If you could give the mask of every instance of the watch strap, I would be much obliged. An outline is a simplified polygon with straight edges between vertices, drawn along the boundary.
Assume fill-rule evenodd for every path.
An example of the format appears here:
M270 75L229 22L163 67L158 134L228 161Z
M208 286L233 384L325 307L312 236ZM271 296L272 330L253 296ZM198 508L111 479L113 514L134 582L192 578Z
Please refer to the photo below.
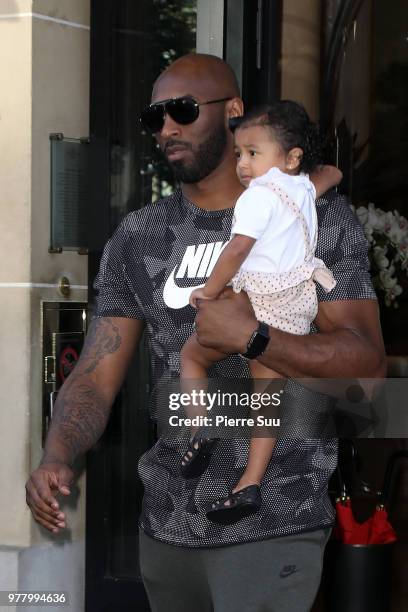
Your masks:
M252 334L247 345L247 351L241 355L248 359L254 359L262 355L265 350L270 339L269 332L269 328L267 324L263 322L259 322L259 326Z

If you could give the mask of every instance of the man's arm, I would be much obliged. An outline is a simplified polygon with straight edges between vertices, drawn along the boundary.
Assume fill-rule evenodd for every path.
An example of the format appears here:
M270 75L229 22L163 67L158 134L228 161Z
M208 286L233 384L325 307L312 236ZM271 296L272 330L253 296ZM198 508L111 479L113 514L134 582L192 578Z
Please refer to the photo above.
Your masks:
M386 367L385 354L379 321L378 306L375 300L341 300L319 303L319 311L316 321L320 334L295 335L270 327L270 339L266 351L259 359L262 364L280 373L283 377L350 378L372 378L384 376ZM246 293L235 294L231 291L226 291L223 299L200 302L196 320L196 329L199 342L205 346L214 348L225 353L245 352L248 341L258 324Z
M51 531L57 532L59 527L65 526L63 514L58 511L59 506L53 494L58 491L64 494L69 494L68 485L73 476L71 466L77 457L91 448L101 436L106 426L114 399L124 379L127 368L143 329L143 321L134 319L104 317L95 319L91 324L80 358L75 368L59 392L41 463L38 469L34 471L26 485L27 502L36 520Z
M384 376L386 363L383 343L379 321L378 306L376 300L343 300L345 301L320 302L316 324L320 333L298 336L270 328L271 339L264 354L259 358L260 362L273 369L278 369L285 377L346 378L375 378Z
M127 368L143 329L143 321L124 318L102 318L96 319L92 322L78 363L70 376L59 392L50 429L47 437L42 464L53 460L71 465L77 457L91 448L101 436L106 426L112 404L126 374Z
M321 196L334 187L338 185L341 181L343 177L342 173L337 167L328 165L319 165L310 175L310 179L313 183L315 187L316 191L316 196L317 198Z

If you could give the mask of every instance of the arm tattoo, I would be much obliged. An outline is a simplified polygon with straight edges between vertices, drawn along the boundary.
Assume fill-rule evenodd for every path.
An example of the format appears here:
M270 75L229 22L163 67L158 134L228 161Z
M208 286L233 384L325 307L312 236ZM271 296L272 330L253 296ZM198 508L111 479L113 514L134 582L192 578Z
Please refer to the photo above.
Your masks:
M91 325L85 343L78 366L83 374L89 374L93 372L99 363L106 355L115 353L120 347L122 340L119 331L110 318L96 318Z
M61 391L52 420L52 429L58 432L58 441L64 448L66 461L70 463L80 454L84 453L95 444L102 434L106 426L110 410L110 405L104 398L100 396L92 385L78 382L65 392ZM47 456L54 453L46 452Z
M92 322L80 359L73 371L59 393L47 440L45 453L42 463L58 459L69 464L80 454L85 452L95 444L102 434L106 426L109 416L111 404L96 387L91 375L106 356L115 353L121 345L122 340L118 327L108 318L99 318Z

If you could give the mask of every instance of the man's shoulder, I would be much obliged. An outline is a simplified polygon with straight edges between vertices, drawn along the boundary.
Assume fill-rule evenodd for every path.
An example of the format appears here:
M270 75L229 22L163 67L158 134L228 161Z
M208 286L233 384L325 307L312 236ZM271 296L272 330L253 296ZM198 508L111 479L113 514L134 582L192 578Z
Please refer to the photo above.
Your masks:
M362 226L351 208L349 199L333 190L316 200L316 208L318 219L318 238L316 250L316 256L322 260L332 272L337 282L336 288L326 294L321 287L317 284L317 293L319 301L326 301L376 299L376 295L370 278L368 252L368 242Z
M357 217L354 213L351 207L349 198L332 190L316 200L316 209L318 221L319 237L320 242L336 243L357 242L367 246L367 242L364 233L363 229Z
M352 207L350 198L348 196L338 193L333 189L322 196L316 199L316 208L319 224L323 224L325 221L332 224L337 222L362 229L362 227L358 218L355 214Z
M333 189L316 199L316 209L319 216L323 217L327 215L333 216L340 219L349 219L358 224L359 223L351 208L349 199L347 196L338 193Z

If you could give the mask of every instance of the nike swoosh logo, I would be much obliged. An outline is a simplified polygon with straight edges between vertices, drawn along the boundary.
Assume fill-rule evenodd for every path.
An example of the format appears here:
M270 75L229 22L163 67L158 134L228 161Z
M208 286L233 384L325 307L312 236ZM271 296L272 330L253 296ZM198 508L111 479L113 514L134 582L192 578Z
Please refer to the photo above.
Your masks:
M175 309L180 309L188 305L191 292L195 289L204 287L205 284L189 287L180 287L176 285L174 277L177 266L172 271L164 285L163 294L164 303L170 308Z

